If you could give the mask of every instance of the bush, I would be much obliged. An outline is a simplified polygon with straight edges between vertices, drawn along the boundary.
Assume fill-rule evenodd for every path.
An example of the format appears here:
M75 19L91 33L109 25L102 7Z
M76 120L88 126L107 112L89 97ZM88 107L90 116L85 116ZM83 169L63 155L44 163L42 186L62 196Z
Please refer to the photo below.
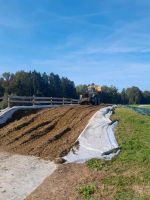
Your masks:
M2 100L4 101L0 101L0 110L5 109L8 105L7 99Z

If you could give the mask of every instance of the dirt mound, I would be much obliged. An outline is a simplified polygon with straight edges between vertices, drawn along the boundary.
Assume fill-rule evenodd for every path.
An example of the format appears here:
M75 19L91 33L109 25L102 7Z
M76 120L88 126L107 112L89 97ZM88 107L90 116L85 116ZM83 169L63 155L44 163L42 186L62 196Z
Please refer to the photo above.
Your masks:
M0 148L5 151L18 153L26 155L32 155L41 157L47 159L53 160L53 159L66 154L74 144L77 138L81 132L84 128L88 121L97 110L100 109L100 106L96 107L90 106L70 106L68 107L62 107L46 109L35 112L35 111L30 112L22 111L14 115L15 116L12 121L0 129Z

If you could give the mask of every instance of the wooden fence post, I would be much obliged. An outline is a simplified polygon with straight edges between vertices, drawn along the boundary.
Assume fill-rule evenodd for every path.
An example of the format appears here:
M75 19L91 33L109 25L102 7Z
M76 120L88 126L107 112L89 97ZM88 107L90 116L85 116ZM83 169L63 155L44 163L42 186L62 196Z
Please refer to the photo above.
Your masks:
M7 99L8 103L7 101L8 104L8 107L10 107L10 96L8 96Z
M50 103L51 101L51 106L53 104L53 100L51 96Z
M64 97L62 100L62 104L64 105Z
M34 107L35 103L35 99L33 94L32 104Z

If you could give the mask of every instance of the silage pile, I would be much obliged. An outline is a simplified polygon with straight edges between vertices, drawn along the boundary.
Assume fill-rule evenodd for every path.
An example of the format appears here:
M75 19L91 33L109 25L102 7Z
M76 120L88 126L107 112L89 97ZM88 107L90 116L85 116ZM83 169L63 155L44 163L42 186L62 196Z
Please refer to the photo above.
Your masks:
M59 107L40 110L21 110L16 112L13 116L10 123L4 125L0 130L0 148L4 151L26 155L31 155L40 157L45 159L52 160L58 157L64 156L70 149L74 144L76 140L90 119L93 115L101 107L85 106L67 106L65 107Z

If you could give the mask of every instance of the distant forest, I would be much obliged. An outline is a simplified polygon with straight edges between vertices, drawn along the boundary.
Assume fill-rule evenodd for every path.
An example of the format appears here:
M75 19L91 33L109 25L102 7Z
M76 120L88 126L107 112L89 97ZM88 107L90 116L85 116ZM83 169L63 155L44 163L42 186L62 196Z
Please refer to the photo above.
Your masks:
M79 85L75 86L74 82L65 77L60 77L59 75L52 73L49 74L45 73L42 74L38 72L34 71L27 72L21 71L19 71L15 73L4 72L0 78L0 97L8 95L29 96L37 96L58 97L75 98L79 98L79 95L83 93L87 85ZM128 104L150 104L150 91L142 91L137 87L134 86L129 88L123 89L120 93L118 90L115 86L102 86L101 98L101 102L104 103Z

